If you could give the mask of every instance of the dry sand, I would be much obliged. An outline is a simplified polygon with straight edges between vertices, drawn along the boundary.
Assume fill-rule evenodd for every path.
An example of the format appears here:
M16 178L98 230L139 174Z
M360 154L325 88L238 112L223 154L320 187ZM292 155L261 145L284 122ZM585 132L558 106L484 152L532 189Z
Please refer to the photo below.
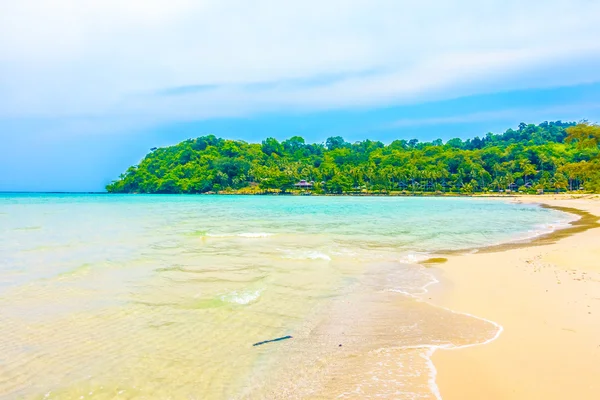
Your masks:
M567 237L558 237L555 243L467 255L451 255L446 263L433 268L442 284L434 286L424 299L431 303L492 320L503 326L504 330L499 338L485 345L453 350L439 350L432 357L438 372L437 383L444 400L492 399L578 399L600 399L600 228L593 228ZM576 208L600 216L600 197L546 196L519 196L511 201L543 203L553 206Z

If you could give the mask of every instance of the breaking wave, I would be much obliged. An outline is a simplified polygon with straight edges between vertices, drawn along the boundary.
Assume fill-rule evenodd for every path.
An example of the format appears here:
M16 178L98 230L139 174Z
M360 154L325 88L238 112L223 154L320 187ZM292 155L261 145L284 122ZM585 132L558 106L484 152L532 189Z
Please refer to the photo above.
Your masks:
M285 254L282 257L282 258L298 260L318 260L331 261L331 257L328 255L318 251L308 250L306 251L284 251Z
M221 296L221 300L225 302L243 305L248 304L257 300L258 300L263 290L263 289L252 291L240 291L242 292L235 291Z
M274 235L273 233L259 232L245 232L241 233L235 233L215 234L207 233L205 236L209 237L218 238L243 237L241 238L264 238L269 237Z

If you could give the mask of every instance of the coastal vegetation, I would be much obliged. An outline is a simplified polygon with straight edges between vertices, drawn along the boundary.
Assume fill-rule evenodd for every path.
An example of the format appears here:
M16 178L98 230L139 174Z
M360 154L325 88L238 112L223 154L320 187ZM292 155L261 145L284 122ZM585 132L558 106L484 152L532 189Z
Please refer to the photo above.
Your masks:
M139 164L131 167L116 180L105 187L110 193L230 193L251 194L274 193L403 193L410 194L423 193L442 194L446 193L511 192L539 193L545 191L570 191L579 190L600 192L600 126L586 121L578 123L555 121L536 125L521 123L517 129L509 129L501 134L488 133L484 136L465 140L457 138L443 142L440 138L429 143L416 140L395 140L389 144L368 140L350 143L338 136L328 138L325 143L308 144L302 137L295 136L281 142L273 138L267 138L259 144L218 138L212 135L187 140L173 146L152 149Z

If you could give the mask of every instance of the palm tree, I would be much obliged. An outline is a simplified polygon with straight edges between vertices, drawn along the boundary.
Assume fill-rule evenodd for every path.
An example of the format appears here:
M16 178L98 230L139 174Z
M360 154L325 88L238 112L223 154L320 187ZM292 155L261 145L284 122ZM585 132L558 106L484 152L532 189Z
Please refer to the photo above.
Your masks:
M465 183L467 184L463 184L461 190L462 192L468 194L472 194L474 189L472 183Z
M567 186L567 181L564 175L559 173L556 173L552 179L552 185L555 189L557 193L561 190L559 189L565 189Z

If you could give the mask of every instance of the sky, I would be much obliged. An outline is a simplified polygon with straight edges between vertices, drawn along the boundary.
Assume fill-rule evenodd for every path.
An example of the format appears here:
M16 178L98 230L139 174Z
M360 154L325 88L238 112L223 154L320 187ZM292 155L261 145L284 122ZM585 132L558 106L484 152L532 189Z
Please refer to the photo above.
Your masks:
M310 142L324 142L327 137L340 135L349 141L368 139L384 141L417 138L422 141L499 133L522 122L600 120L600 1L594 0L476 0L435 1L373 0L251 0L18 0L0 0L0 191L100 191L130 165L137 164L152 147L171 145L188 138L209 134L256 143L269 136L284 139L298 134Z

